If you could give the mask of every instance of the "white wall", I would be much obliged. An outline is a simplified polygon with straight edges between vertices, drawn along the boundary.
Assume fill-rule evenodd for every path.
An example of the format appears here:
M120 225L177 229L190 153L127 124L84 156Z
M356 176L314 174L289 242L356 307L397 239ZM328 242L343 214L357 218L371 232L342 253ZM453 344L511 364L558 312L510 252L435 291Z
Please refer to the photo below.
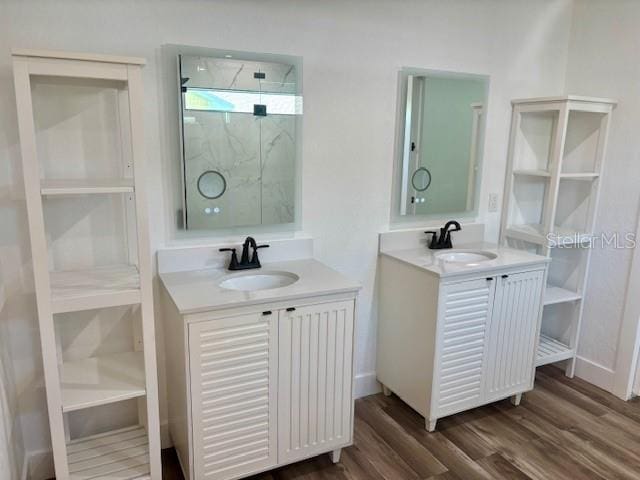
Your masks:
M640 50L640 2L619 0L612 1L580 0L575 2L567 71L567 92L585 95L616 98L619 103L613 114L596 228L605 233L635 232L638 219L640 164L640 144L637 139L640 122L640 62L637 57ZM603 386L612 385L620 327L633 250L608 247L593 252L580 341L579 354L584 361L578 363L578 374L581 374L580 363L585 376Z
M32 349L29 308L23 305L24 293L22 277L23 266L29 264L29 249L24 247L23 236L26 220L16 218L24 213L24 206L14 198L15 185L20 179L14 173L14 162L7 159L15 156L9 153L10 138L16 137L14 122L15 101L10 88L6 66L8 36L6 8L4 4L0 4L0 56L3 60L0 69L0 140L0 478L10 480L18 480L22 478L25 450L23 439L22 417L19 406L28 394L23 387L29 382L20 363L20 349L27 343L32 356L38 358L38 353L34 354Z
M24 452L24 446L18 404L19 396L14 379L14 368L13 357L15 352L11 345L11 322L12 318L6 308L5 295L5 286L3 276L2 265L0 262L0 478L8 480L19 480L22 475Z
M160 138L167 133L160 129L158 62L160 45L170 43L298 55L303 57L305 108L303 139L303 169L302 228L315 238L317 258L364 284L358 317L357 373L370 374L375 368L375 295L377 234L389 226L397 72L403 66L487 74L491 79L480 213L480 220L486 221L489 239L497 238L499 213L486 213L487 193L502 192L512 98L556 94L563 91L571 13L571 0L433 1L307 1L213 0L149 1L128 2L5 2L8 42L0 44L0 116L2 122L0 152L2 196L2 240L0 254L10 262L9 282L20 287L9 300L21 312L16 377L30 395L21 408L27 450L38 450L49 446L36 324L34 312L24 206L21 199L20 166L8 46L90 51L145 56L149 62L144 72L146 136L150 169L149 183L154 249L165 243L169 229L164 223L168 197L161 166Z

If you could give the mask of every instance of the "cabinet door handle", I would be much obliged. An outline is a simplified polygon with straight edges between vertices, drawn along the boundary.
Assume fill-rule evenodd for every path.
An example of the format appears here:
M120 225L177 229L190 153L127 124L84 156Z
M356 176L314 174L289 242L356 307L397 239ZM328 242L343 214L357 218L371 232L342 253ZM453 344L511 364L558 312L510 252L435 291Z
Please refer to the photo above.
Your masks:
M488 277L487 276L486 281L492 281L493 279L493 277Z
M270 311L263 311L262 314L263 316L267 316L272 314L272 311L268 310Z
M504 279L505 279L509 277L509 275L505 274L500 277Z
M294 311L297 309L294 307L289 307L285 309L287 310L285 311L290 312Z

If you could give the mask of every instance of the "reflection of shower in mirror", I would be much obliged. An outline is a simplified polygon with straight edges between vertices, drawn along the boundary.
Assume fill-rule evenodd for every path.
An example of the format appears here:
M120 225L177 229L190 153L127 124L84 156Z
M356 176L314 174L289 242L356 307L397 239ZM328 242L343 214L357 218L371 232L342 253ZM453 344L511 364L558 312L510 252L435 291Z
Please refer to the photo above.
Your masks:
M301 129L302 105L299 58L291 57L271 56L268 61L243 59L241 55L234 54L232 58L217 51L210 56L194 55L178 55L180 93L184 194L183 223L187 229L209 229L291 223L295 222L296 178L296 165L300 148L298 137Z

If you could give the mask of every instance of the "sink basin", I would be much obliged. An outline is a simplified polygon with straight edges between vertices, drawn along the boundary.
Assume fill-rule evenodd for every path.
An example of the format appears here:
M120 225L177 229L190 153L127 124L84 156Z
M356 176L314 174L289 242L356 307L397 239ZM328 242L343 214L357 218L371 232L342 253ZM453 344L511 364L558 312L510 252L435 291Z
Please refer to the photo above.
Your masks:
M287 272L277 272L255 272L231 275L225 277L220 281L219 286L225 289L244 291L254 291L278 288L290 285L299 280L299 276L293 273Z
M488 251L472 250L450 250L448 251L435 254L437 259L447 262L461 264L475 264L491 260L497 258L497 254Z

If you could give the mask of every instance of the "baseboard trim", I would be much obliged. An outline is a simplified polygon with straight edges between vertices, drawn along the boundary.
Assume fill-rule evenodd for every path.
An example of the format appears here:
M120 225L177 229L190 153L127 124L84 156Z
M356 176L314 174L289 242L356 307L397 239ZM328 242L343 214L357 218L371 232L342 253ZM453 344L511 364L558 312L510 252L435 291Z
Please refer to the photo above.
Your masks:
M382 391L381 385L377 380L375 371L356 375L355 380L355 398L359 398L370 395L378 393Z
M578 356L576 358L576 363L575 376L580 378L609 392L613 392L615 381L615 371L582 357Z
M20 477L21 480L29 480L28 472L29 462L29 455L26 451L23 456L22 469Z
M55 477L55 471L53 458L53 454L51 448L46 450L42 450L29 452L25 455L26 461L26 467L25 480L46 480Z
M170 435L169 424L167 420L161 421L160 426L161 449L169 448L173 446L172 441Z

